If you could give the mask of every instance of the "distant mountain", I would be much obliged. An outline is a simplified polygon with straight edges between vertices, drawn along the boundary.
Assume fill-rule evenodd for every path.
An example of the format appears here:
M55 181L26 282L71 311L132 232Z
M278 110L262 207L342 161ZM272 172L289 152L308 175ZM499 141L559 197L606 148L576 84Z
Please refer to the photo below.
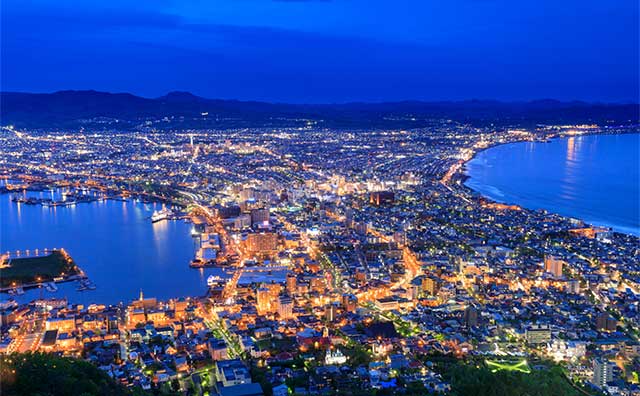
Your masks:
M478 125L531 125L541 123L639 123L640 112L638 104L612 104L542 100L527 102L504 102L485 100L474 100L454 102L435 102L409 101L378 103L312 104L294 104L212 99L203 98L188 92L172 92L157 98L145 98L126 93L107 93L90 90L86 91L61 91L43 94L8 92L0 92L0 121L2 125L14 125L21 128L75 128L124 129L154 128L158 129L301 126L313 121L318 126L353 129L376 128L407 128L428 126L441 119L452 119Z

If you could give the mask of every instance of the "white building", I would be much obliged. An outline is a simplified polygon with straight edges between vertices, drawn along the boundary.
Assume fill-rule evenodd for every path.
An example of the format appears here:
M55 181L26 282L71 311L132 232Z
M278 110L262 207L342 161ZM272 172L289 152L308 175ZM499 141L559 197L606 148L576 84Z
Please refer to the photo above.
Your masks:
M614 364L607 360L602 358L594 359L593 371L593 375L592 382L601 389L605 389L607 383L613 380L613 372Z
M338 349L334 350L328 350L325 359L325 364L328 365L340 365L346 363L347 359L347 357Z

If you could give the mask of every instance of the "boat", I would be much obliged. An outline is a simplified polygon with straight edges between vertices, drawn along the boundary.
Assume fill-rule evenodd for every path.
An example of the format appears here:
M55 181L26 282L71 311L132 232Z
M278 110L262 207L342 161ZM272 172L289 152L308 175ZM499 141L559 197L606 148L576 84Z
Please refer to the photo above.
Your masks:
M154 211L154 212L151 217L152 224L159 221L168 219L173 215L173 211L169 209L166 208L159 211Z
M77 289L79 291L91 290L95 290L96 288L96 286L88 279L87 278L80 280L80 284Z
M49 282L44 284L45 289L49 292L56 292L58 289L54 282Z
M4 310L16 307L18 306L18 303L14 300L11 297L10 299L6 301L0 302L0 310Z

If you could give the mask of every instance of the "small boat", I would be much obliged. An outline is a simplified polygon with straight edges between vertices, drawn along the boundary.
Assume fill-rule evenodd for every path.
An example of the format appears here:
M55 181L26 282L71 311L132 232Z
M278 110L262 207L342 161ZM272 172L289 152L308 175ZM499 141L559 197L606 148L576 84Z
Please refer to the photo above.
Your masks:
M89 279L85 278L86 279L83 279L79 282L80 284L77 289L79 291L91 290L95 290L97 288L96 287Z

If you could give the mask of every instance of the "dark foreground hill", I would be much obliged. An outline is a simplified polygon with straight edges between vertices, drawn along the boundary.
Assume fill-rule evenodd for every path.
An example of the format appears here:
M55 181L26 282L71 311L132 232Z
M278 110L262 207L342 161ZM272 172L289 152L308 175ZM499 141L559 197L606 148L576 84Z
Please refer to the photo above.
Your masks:
M639 106L635 104L610 104L545 100L526 102L504 102L480 100L453 102L431 102L411 101L380 103L312 104L293 104L211 99L202 98L186 92L173 92L158 98L145 98L125 93L109 93L93 91L61 91L42 94L7 92L0 93L0 124L5 125L14 125L19 128L39 128L46 129L59 128L138 129L146 127L161 129L254 127L292 127L313 124L318 126L355 129L368 128L407 128L430 126L437 120L452 119L479 125L495 124L500 125L527 125L558 123L597 123L622 124L637 123L640 116Z
M20 396L24 395L39 396L74 395L91 396L122 396L143 395L142 390L135 393L118 384L105 373L90 363L81 360L59 357L50 354L36 353L34 354L14 354L3 356L0 362L0 393L4 396Z

